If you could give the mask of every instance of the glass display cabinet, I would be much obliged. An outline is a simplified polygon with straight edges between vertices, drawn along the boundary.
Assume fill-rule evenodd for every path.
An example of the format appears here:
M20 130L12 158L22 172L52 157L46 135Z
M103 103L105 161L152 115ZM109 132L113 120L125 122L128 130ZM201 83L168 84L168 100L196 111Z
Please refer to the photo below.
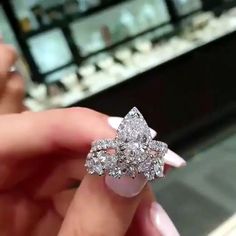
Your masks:
M141 54L144 54L152 49L152 42L173 31L173 27L170 22L171 18L165 0L101 1L96 0L92 1L27 1L23 0L17 1L12 0L8 3L4 3L4 7L7 13L14 30L17 31L16 35L21 47L25 53L25 57L28 62L32 79L35 83L31 87L28 93L30 97L42 104L44 108L59 106L67 106L78 100L83 99L106 88L116 84L137 74L141 68L136 66L132 61L133 55L137 64L141 62Z
M143 73L179 57L235 30L236 26L235 15L232 10L226 10L235 5L235 1L221 0L217 1L201 0L55 0L51 1L41 0L12 0L10 1L2 1L2 11L1 15L5 14L6 27L11 31L9 43L14 38L14 44L20 49L22 60L28 69L28 77L32 78L29 83L26 105L35 111L56 107L67 107L87 99L92 96L131 79L135 78ZM221 9L221 15L217 9Z

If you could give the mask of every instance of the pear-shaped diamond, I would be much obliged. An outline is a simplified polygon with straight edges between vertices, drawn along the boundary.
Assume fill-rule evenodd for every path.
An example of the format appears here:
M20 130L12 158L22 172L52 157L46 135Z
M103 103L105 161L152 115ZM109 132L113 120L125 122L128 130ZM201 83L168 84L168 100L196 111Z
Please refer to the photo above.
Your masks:
M147 124L142 115L135 106L124 118L117 130L117 137L118 141L122 144L118 150L117 154L121 163L128 166L132 169L136 170L139 162L145 160L147 156L146 153L146 148L148 147L148 143L152 140L150 130ZM125 168L126 172L122 171L123 175L127 175L131 176L129 172L130 168Z
M142 115L136 107L133 107L129 112L124 118L120 125L119 126L117 132L117 138L122 141L126 143L129 142L136 142L144 144L148 143L151 139L151 135L150 130L147 124Z

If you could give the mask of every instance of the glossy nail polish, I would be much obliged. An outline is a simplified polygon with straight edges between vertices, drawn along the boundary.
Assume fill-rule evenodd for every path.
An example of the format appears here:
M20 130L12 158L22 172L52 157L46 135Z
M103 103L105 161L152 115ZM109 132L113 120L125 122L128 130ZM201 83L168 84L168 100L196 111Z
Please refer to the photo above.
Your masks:
M181 157L177 154L169 149L168 150L168 151L164 157L163 157L166 164L167 164L174 167L178 168L186 166L186 161Z
M130 198L134 197L140 193L144 187L147 182L147 181L144 177L144 176L139 175L134 179L133 179L129 177L121 177L120 179L116 179L110 176L106 176L105 178L105 182L108 188L120 196Z
M154 202L151 204L150 211L150 215L151 221L153 225L156 229L161 235L162 236L180 236L179 232L178 231L170 218L166 212L162 207L161 205L156 202Z

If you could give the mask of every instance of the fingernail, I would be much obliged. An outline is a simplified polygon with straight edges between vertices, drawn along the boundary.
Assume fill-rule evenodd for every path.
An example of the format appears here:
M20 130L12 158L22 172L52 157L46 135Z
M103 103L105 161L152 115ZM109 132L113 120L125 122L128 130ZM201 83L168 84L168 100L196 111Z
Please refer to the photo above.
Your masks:
M177 168L181 167L186 166L186 161L177 154L169 149L168 150L168 151L164 157L162 158L164 158L164 162L169 165Z
M109 117L108 119L108 123L112 128L117 130L118 128L118 127L123 119L124 118L118 117ZM150 128L150 130L152 138L154 138L157 134L158 133L154 130Z
M108 188L112 190L112 191L120 196L130 198L134 197L140 193L144 187L147 182L143 176L139 175L134 179L125 176L118 179L114 178L110 176L106 176L105 178L105 182Z
M151 219L152 222L154 226L161 235L162 236L180 236L179 232L178 231L170 218L166 212L158 203L154 202L151 205L150 213Z

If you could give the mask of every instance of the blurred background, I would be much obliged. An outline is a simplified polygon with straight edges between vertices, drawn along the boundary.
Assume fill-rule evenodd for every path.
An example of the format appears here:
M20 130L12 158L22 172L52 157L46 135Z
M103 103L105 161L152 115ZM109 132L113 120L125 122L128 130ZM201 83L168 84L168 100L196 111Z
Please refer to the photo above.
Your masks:
M38 111L59 107L84 106L109 114L120 116L125 115L133 106L137 106L146 118L150 126L159 132L157 137L168 143L170 147L183 156L188 162L188 168L172 171L169 176L154 185L158 201L164 206L176 224L181 234L185 236L231 236L236 235L236 122L236 0L49 0L0 0L0 34L6 43L10 43L16 47L20 56L16 66L26 81L27 91L24 104L31 110Z

